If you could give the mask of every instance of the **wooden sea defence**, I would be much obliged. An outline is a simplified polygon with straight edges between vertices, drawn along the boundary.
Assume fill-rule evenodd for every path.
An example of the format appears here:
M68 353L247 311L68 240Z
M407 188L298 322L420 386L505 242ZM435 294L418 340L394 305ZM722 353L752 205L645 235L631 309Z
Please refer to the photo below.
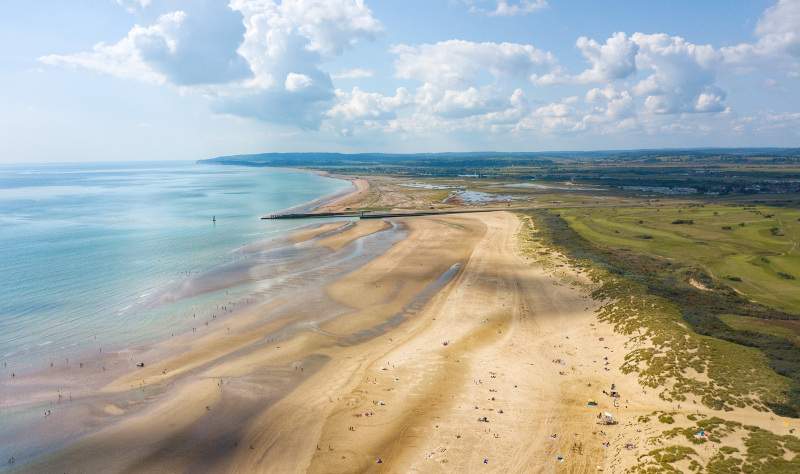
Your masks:
M424 211L404 213L382 213L367 211L352 212L354 211L343 212L300 213L274 214L261 217L261 219L295 219L320 218L357 217L361 219L374 219L404 217L427 216L467 213L490 212L496 211L498 209L477 209L473 210L449 211Z
M261 217L261 219L293 219L316 218L350 217L360 217L361 213L355 212L322 212L320 213L298 213L276 214Z

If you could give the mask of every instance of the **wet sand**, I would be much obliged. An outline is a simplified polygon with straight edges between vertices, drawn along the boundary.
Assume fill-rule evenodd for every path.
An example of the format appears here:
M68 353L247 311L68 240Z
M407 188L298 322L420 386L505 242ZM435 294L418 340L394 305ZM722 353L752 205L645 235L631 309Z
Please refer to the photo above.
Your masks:
M164 334L163 340L114 352L109 348L53 361L53 365L34 370L16 370L15 377L4 378L0 384L0 408L4 424L0 428L0 454L14 457L17 470L27 461L58 449L117 420L146 409L154 400L172 396L172 387L182 383L181 379L209 365L218 363L238 350L245 352L312 327L318 323L345 313L349 309L328 299L321 286L361 266L407 234L403 225L387 225L353 236L349 245L318 245L327 233L336 243L343 228L355 230L348 220L304 230L292 236L252 244L239 250L242 258L210 271L183 279L153 296L147 305L156 306L186 299L198 301L196 319L187 331ZM224 304L207 304L207 294L214 294L213 302L228 299ZM293 242L295 235L305 235L301 241ZM145 362L144 369L134 365L140 361ZM0 470L12 466L0 464Z
M154 347L141 349L129 360L147 360L146 366L104 381L96 395L81 396L82 416L94 413L94 421L80 430L86 435L30 466L37 470L63 470L67 465L78 471L179 471L210 470L293 472L342 472L379 468L391 471L428 470L435 461L447 469L472 470L485 458L492 458L495 469L502 458L534 460L543 446L524 441L559 428L534 422L540 413L561 406L544 385L556 391L560 381L541 366L538 350L548 347L554 330L576 331L578 318L592 319L585 300L564 285L553 285L551 276L527 265L514 250L518 218L508 213L427 217L324 226L292 237L306 251L358 253L369 240L386 233L399 237L358 266L326 271L307 270L292 292L280 291L223 322ZM490 423L475 422L479 416L488 416ZM517 428L535 426L536 434ZM550 328L543 340L542 327Z
M505 211L326 225L294 235L286 260L271 267L287 278L268 279L249 303L235 302L236 310L190 333L126 354L125 367L96 378L71 402L57 402L58 412L28 434L52 437L48 453L22 469L49 472L362 472L473 472L480 469L496 472L619 472L636 462L637 452L621 448L642 438L635 421L639 415L672 407L639 385L635 374L620 373L628 339L595 319L599 303L587 297L593 284L567 267L559 255L549 255L551 266L532 263L518 250L519 217ZM597 425L597 413L611 411L621 424L607 427ZM623 396L616 400L603 394L613 383ZM66 380L81 380L72 366ZM767 415L742 411L740 419ZM130 366L137 360L147 361L143 369ZM693 412L702 408L688 403L684 409ZM596 399L598 406L587 406L588 398ZM254 255L271 250L253 247Z

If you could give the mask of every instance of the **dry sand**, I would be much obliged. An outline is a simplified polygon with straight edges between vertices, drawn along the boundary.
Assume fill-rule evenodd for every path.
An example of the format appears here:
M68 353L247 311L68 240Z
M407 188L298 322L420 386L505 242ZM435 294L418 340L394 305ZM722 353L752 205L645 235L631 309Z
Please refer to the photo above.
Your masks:
M310 213L333 212L364 211L379 209L393 213L412 212L435 209L439 211L450 209L454 209L455 206L442 204L440 200L431 200L428 192L421 189L411 189L399 185L408 181L393 177L371 175L367 178L336 175L328 175L336 178L349 180L357 188L354 192L321 205Z
M619 472L635 463L642 450L624 450L626 443L642 444L650 427L634 423L639 415L676 408L639 386L636 375L620 373L626 339L595 319L600 303L588 298L589 283L567 268L542 267L521 255L516 240L521 220L509 212L402 218L329 226L297 235L296 240L335 249L392 225L408 229L408 236L365 265L323 286L331 308L350 308L345 314L306 324L291 316L254 326L260 312L276 311L282 300L251 309L228 324L188 343L171 357L107 384L104 391L129 399L128 405L104 404L101 409L112 418L88 436L32 466L33 470L82 472L113 471L160 472L223 471L236 472L546 472ZM597 424L597 413L611 411L621 424L607 427ZM602 393L613 383L622 396L617 402ZM764 420L768 415L744 411L735 416ZM326 306L300 307L297 311L326 312ZM141 403L129 402L134 393L141 393ZM682 408L689 413L702 409L693 405ZM598 406L587 406L588 398L596 399Z
M333 177L348 180L356 187L355 191L342 197L338 198L319 207L315 212L330 212L335 211L340 212L345 210L349 210L349 206L353 206L364 200L371 190L370 185L366 180L362 178L334 175Z

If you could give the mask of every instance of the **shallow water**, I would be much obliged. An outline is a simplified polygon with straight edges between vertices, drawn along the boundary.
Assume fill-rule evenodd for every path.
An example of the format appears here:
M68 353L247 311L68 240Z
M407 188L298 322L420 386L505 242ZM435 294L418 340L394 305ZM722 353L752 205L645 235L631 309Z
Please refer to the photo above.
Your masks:
M284 234L298 225L297 221L263 220L258 218L348 188L350 183L313 174L279 169L200 165L191 163L94 163L88 164L0 165L0 334L0 355L2 375L24 372L89 351L118 348L147 341L189 328L197 311L210 306L221 287L207 284L224 264L229 272L248 257L242 246Z
M325 284L360 267L408 235L402 224L393 223L390 228L359 238L336 251L315 244L322 237L344 231L347 225L305 242L293 243L285 234L238 248L236 259L169 284L152 292L146 299L139 313L153 319L153 325L160 327L159 321L177 311L187 315L185 326L172 337L168 328L159 335L163 342L86 355L67 364L62 360L16 378L0 381L0 389L7 398L0 400L0 439L4 440L0 455L14 455L19 465L37 460L114 421L102 408L112 405L131 413L174 388L162 383L119 393L105 393L97 389L134 369L134 361L143 360L149 366L165 360L178 348L185 347L207 334L221 336L232 322L242 321L236 317L246 315L248 328L260 328L273 321L282 320L288 323L273 332L265 332L263 338L177 377L177 383L216 364L259 350L273 342L292 338L301 332L310 330L352 310L332 301L323 288ZM238 425L230 428L230 433L238 433L255 410L261 410L320 367L325 362L313 356L297 363L305 367L301 373L286 372L285 367L259 371L258 388L255 392L247 388L255 382L251 376L225 379L235 391L239 384L245 401L227 401L236 406L227 413L228 420L238 420ZM216 436L205 435L194 440L198 443L206 443L208 450L220 444ZM261 309L270 302L280 302L267 311ZM206 452L205 448L194 452Z
M489 194L477 191L461 190L452 193L445 199L441 202L445 202L450 199L457 198L464 203L468 205L485 205L489 202L506 202L527 200L527 198L514 196Z

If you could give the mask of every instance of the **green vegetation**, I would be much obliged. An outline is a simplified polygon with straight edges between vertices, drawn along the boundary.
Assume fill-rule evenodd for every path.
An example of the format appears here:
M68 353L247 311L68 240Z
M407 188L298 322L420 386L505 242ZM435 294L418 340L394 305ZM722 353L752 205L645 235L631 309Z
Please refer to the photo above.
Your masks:
M715 417L686 426L681 418L673 421L680 426L651 437L647 440L647 444L660 447L651 450L637 458L638 464L625 472L694 472L725 473L734 472L771 473L782 474L788 472L797 472L800 467L800 439L790 435L781 436L754 426L747 425ZM694 445L712 444L717 445L716 452L704 466L701 462L703 458L691 447L669 444L678 438L684 438ZM695 421L690 414L685 418L689 421ZM731 444L745 447L743 451ZM708 453L710 449L704 448L703 452ZM679 418L683 415L672 414Z
M683 428L676 428L664 432L661 436L666 439L670 439L679 436L683 436L689 441L694 444L702 444L708 442L721 443L723 438L737 429L742 427L741 423L724 420L718 417L714 417L710 419L698 421L694 426ZM735 449L730 447L722 447L728 450Z
M719 474L737 472L744 472L742 468L743 461L737 457L732 457L721 449L710 461L707 467L709 473Z
M642 384L654 388L661 388L660 396L667 400L685 400L687 394L696 395L706 406L727 411L733 407L751 405L759 409L769 408L779 414L797 417L800 412L800 350L792 341L768 333L738 330L725 324L718 316L722 314L755 317L766 320L786 320L799 319L795 314L751 301L709 275L703 263L726 269L725 257L737 262L742 254L734 252L742 246L759 251L763 248L745 240L722 242L712 248L694 243L712 240L706 233L722 235L718 226L698 225L700 218L694 216L695 226L668 231L675 209L666 209L656 217L654 210L597 208L554 211L535 210L525 213L533 219L537 237L556 247L576 263L592 268L595 279L603 284L592 297L612 301L601 309L599 319L613 323L617 331L632 335L634 344L649 341L652 346L635 349L628 355L622 369L627 372L638 372ZM642 220L656 239L645 241L634 238ZM755 225L742 231L764 239L772 238L763 236ZM698 215L702 212L713 215L708 209L697 208ZM713 210L721 214L729 209L722 207Z
M660 150L575 152L519 153L495 152L395 154L361 153L357 154L319 153L267 153L221 157L200 161L204 163L255 166L310 168L337 173L394 175L399 176L452 177L474 176L479 179L513 181L569 182L621 188L628 187L631 192L656 192L670 194L699 194L730 195L772 193L793 193L800 190L800 149L694 149L690 150Z
M666 424L672 424L674 423L674 419L671 414L664 413L658 416L659 423L660 422Z
M725 324L738 331L748 331L771 335L793 341L795 344L800 345L800 321L784 320L774 320L727 314L723 314L718 316Z
M751 433L745 440L746 451L742 468L744 472L781 473L792 472L800 472L800 439L792 436L779 436L765 430L754 427L746 427ZM787 460L784 455L790 453L795 455L789 456L791 460Z
M683 471L673 465L680 461L689 460L698 453L692 448L679 446L669 446L650 451L647 455L653 459L653 463L644 463L642 472L649 473L672 472L681 473ZM638 458L641 461L643 457Z
M580 209L563 209L558 211L575 231L591 242L602 242L603 246L613 250L624 249L674 261L685 267L691 267L713 278L723 278L739 283L729 287L763 304L783 312L800 313L800 292L791 277L800 274L800 228L797 224L800 207L771 208L766 206L747 207L707 204L702 206L678 205L658 207L655 213L653 206ZM690 226L674 226L679 221L695 223ZM747 226L735 227L736 223L747 219ZM650 235L653 239L640 239L640 235ZM774 233L769 229L779 227L780 232ZM721 230L729 226L732 230Z

